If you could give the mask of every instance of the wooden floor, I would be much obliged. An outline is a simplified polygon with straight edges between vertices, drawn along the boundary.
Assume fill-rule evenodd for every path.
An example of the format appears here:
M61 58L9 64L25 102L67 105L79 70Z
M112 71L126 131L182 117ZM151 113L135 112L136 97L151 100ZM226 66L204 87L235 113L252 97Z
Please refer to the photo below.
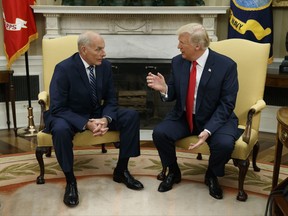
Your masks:
M36 137L21 137L19 136L15 137L14 132L11 128L10 132L9 130L0 130L0 155L4 155L11 154L27 152L34 152L37 142ZM265 133L261 132L259 135L260 150L257 159L257 161L262 162L266 162L273 163L274 159L275 149L274 147L276 142L276 134L272 133ZM281 164L288 165L288 152L287 148L284 147L282 157Z

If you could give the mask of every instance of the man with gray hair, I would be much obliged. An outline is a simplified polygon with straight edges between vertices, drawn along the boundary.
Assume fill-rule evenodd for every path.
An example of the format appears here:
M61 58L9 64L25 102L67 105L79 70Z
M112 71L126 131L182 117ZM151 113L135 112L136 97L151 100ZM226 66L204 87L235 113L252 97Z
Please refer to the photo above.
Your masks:
M153 74L148 72L147 81L147 85L151 88L160 92L163 101L176 101L174 108L167 114L166 118L155 127L153 131L153 140L158 151L163 166L169 168L168 174L159 186L158 191L163 192L171 190L174 183L179 183L181 180L181 172L178 165L176 155L175 142L182 138L193 135L198 135L199 140L196 144L191 143L189 149L196 148L201 145L206 141L210 149L210 155L208 167L205 176L205 183L209 188L209 192L211 196L217 199L222 199L223 193L218 181L217 177L224 176L225 164L229 161L232 152L234 148L234 144L240 135L238 128L238 119L233 111L235 106L238 89L237 66L233 60L214 51L208 48L210 40L206 31L202 25L196 23L192 23L183 26L178 29L178 48L181 53L172 59L172 68L170 77L167 83L161 73Z
M52 133L53 144L58 162L65 175L67 183L63 201L67 206L72 207L78 205L79 201L76 179L73 169L73 145L72 141L76 132L80 132L86 130L90 130L95 137L103 135L109 130L116 130L120 132L120 142L118 162L113 174L113 181L120 183L124 183L129 189L139 190L143 189L142 183L134 178L128 171L128 162L130 157L136 157L140 155L140 118L138 112L134 110L117 107L117 102L114 89L111 64L108 60L104 59L106 55L104 39L97 33L88 30L80 35L78 41L78 52L66 59L56 65L50 85L50 108L44 115L45 131Z

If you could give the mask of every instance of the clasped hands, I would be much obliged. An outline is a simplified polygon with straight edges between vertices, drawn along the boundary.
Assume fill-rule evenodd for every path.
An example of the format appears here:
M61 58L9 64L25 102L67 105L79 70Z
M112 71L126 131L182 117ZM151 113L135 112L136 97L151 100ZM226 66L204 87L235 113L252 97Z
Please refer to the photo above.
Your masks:
M108 130L110 128L106 127L108 126L108 122L106 118L102 118L98 119L89 119L89 120L86 124L86 128L90 130L93 134L93 136L101 136L105 134Z

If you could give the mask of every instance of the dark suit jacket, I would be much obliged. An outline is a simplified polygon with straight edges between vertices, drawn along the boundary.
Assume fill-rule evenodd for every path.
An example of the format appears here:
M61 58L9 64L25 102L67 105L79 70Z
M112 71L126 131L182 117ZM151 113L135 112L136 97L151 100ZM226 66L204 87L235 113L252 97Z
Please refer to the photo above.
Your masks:
M206 129L210 131L212 134L217 131L221 133L230 134L237 137L239 132L235 126L238 124L238 120L233 111L234 110L238 89L237 66L234 61L227 57L219 54L209 49L209 55L204 68L199 85L197 94L195 116L194 120L199 131ZM176 100L174 108L165 118L177 120L184 114L189 77L191 62L184 59L179 55L172 59L172 75L167 83L168 87L168 96L167 101L171 101Z
M110 62L106 60L103 60L102 64L95 67L97 84L97 96L98 102L97 107L92 107L92 96L91 89L85 67L80 58L79 53L75 53L74 55L56 65L50 85L50 108L44 115L44 119L46 127L46 131L50 131L50 122L55 117L60 117L64 119L75 128L76 131L82 131L84 126L89 118L97 118L102 117L105 115L109 116L113 119L116 119L117 103L114 90L111 66Z

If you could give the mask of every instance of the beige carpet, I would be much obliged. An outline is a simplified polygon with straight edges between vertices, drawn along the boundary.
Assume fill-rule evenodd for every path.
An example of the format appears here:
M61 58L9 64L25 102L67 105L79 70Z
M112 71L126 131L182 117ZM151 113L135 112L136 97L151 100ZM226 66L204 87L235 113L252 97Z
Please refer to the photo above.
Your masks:
M216 200L209 195L207 186L202 183L207 164L206 156L202 161L195 160L195 155L183 152L178 152L178 161L181 167L183 182L174 186L173 190L161 194L157 190L159 183L156 177L161 168L158 154L153 150L142 150L140 157L131 159L129 168L132 174L144 184L144 191L134 191L127 188L122 184L115 183L112 179L112 173L117 161L118 149L109 149L107 154L100 153L99 149L84 149L75 151L75 172L77 176L80 195L80 204L75 208L67 208L62 202L65 185L65 181L54 156L50 158L45 158L46 177L46 185L36 185L35 180L39 172L37 163L34 154L21 154L0 157L0 216L56 216L60 215L79 216L95 215L112 216L116 215L131 216L137 215L142 216L156 216L160 215L167 216L182 216L195 215L199 216L214 215L224 216L243 215L247 216L251 215L264 215L268 195L271 189L272 164L259 164L262 172L254 173L250 167L246 178L245 187L249 199L245 202L236 201L237 187L237 169L230 163L226 168L227 172L225 177L218 179L224 190L224 200ZM280 181L288 176L288 168L281 167Z

